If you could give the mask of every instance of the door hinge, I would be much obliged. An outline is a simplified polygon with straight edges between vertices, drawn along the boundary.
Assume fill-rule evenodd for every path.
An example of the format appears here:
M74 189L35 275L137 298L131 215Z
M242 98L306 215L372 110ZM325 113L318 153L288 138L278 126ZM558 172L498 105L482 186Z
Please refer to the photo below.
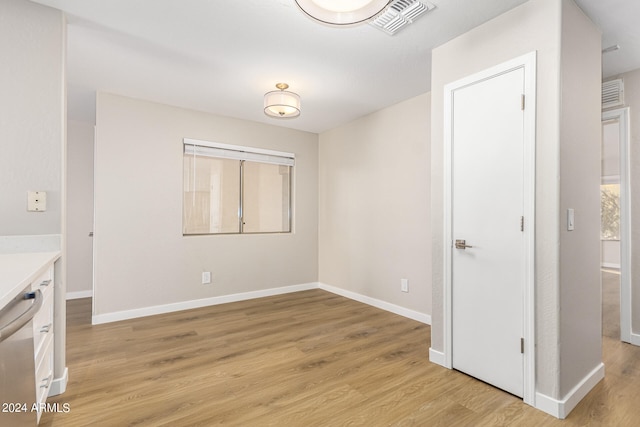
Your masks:
M521 338L520 343L520 350L521 354L524 354L524 338Z
M523 93L521 96L521 110L525 110L525 96Z
M525 231L524 230L524 216L521 216L520 227L521 232Z

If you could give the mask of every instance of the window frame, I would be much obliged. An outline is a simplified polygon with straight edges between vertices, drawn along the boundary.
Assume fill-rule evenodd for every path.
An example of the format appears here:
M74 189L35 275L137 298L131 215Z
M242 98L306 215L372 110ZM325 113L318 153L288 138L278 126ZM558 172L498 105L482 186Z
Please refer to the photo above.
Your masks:
M183 158L183 197L182 210L183 214L182 231L182 236L235 235L276 234L293 234L294 190L294 179L295 153L285 152L267 149L206 141L189 138L183 138L182 150ZM240 178L239 197L237 209L239 226L237 232L185 233L185 223L184 214L185 210L184 193L184 157L187 153L196 156L225 159L238 160L240 165L238 173ZM244 163L246 162L269 164L289 167L288 186L289 191L287 215L288 219L288 231L254 231L248 232L244 231Z

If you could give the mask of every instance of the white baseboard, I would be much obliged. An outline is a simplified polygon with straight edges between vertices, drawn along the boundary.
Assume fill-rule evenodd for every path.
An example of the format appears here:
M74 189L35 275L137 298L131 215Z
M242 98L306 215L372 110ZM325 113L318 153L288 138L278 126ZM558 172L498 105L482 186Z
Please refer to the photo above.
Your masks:
M447 367L445 363L445 357L444 353L436 350L430 347L429 350L429 361L444 367Z
M90 298L94 295L92 290L84 290L86 291L82 291L68 292L66 294L66 300L80 299L83 298Z
M430 315L415 311L390 303L340 288L320 283L319 288L336 294L371 306L397 314L401 316L415 320L428 325L432 324Z
M318 282L288 286L263 290L234 294L167 304L122 311L95 315L92 316L92 324L94 325L166 313L209 306L241 301L271 296L313 289L318 289Z
M208 298L181 302L102 314L92 315L92 324L94 325L178 311L259 298L314 289L320 289L387 311L430 325L432 320L429 315L412 310L390 303L336 287L315 282L305 284L288 286ZM67 294L67 299L71 299L70 295L79 298L91 296L73 292Z
M621 266L619 263L601 263L601 267L603 268L607 268L620 270Z
M637 346L640 346L640 336L639 334L631 333L630 336L630 344Z
M55 396L63 393L66 391L68 380L68 369L69 368L65 367L62 377L53 379L50 385L49 390L48 396Z
M565 396L564 400L558 400L540 393L536 393L535 406L538 409L560 419L564 419L597 383L604 378L604 364L601 363L593 370Z

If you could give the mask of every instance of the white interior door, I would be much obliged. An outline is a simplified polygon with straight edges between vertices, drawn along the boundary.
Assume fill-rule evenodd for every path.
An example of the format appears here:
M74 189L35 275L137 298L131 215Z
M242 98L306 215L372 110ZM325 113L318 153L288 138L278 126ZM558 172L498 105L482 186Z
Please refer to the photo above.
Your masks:
M522 97L525 92L524 68L516 68L457 89L453 93L452 101L451 194L451 236L453 241L451 252L452 367L518 396L523 397L523 355L521 349L521 340L523 336L523 304L525 273L525 240L523 231L524 209L524 116ZM456 240L464 240L467 247L456 247Z

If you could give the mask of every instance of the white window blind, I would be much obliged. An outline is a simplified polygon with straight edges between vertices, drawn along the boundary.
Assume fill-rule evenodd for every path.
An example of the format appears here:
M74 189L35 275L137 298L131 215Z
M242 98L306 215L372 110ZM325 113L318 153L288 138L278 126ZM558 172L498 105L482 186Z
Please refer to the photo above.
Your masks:
M257 162L289 166L294 166L295 162L295 154L248 147L230 145L184 138L184 153L187 155L222 158Z

